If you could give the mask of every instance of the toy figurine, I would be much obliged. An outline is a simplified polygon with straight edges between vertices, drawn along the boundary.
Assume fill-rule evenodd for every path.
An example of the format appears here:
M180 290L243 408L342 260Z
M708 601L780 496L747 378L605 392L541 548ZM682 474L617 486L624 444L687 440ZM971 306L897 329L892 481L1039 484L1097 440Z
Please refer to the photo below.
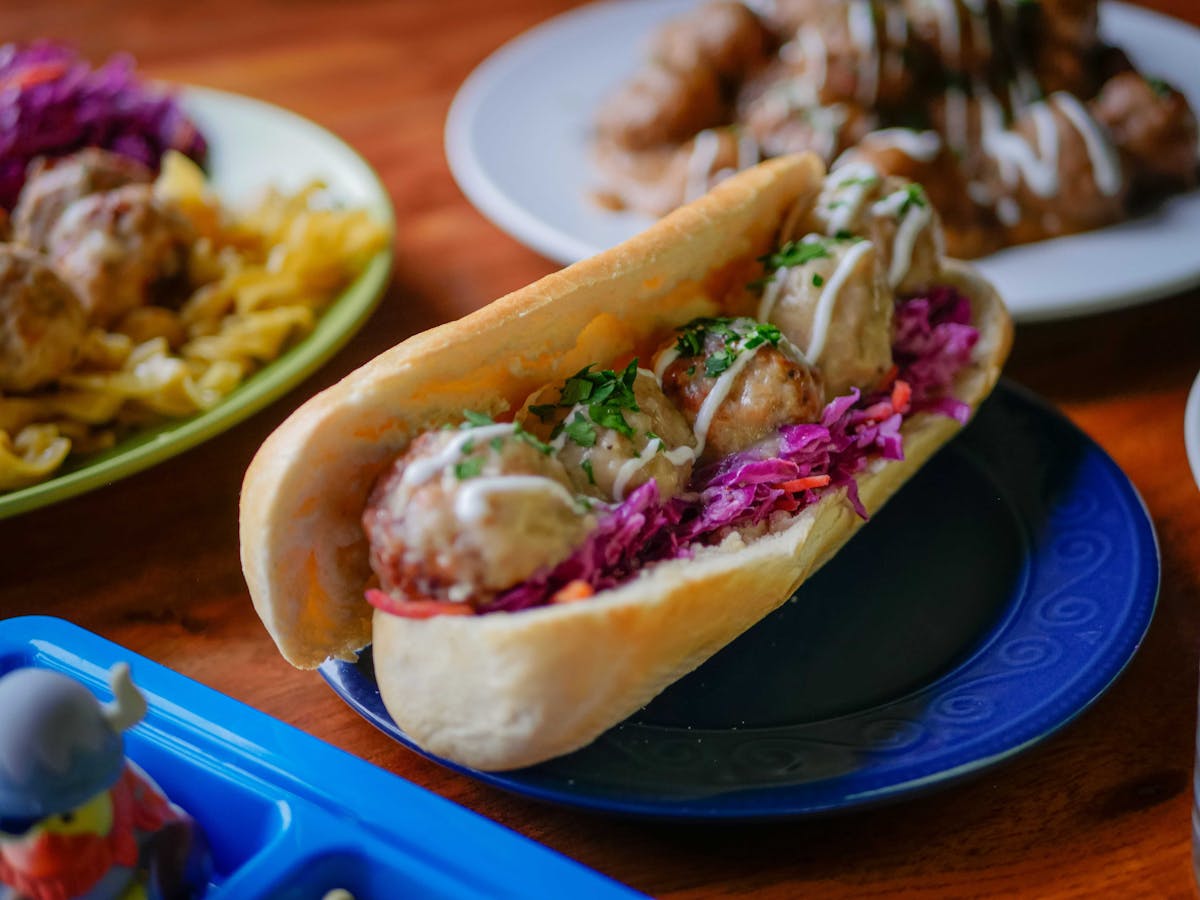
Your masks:
M152 779L124 755L123 732L142 719L147 709L146 700L131 681L127 664L118 664L109 673L114 702L102 705L86 688L63 674L40 668L20 668L0 678L0 900L162 900L200 896L207 884L211 862L202 832L190 816L169 801Z

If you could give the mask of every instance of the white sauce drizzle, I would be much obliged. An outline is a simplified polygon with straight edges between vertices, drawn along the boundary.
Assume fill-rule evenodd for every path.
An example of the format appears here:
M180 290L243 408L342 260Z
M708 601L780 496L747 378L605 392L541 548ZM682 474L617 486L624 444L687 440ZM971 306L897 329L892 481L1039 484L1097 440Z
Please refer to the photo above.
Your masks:
M765 288L757 312L757 321L764 322L769 320L770 315L782 292L790 269L785 267L777 270Z
M760 147L753 135L743 129L739 134L737 140L737 169L742 170L754 166L761 160Z
M514 432L514 423L499 423L489 425L479 426L459 431L455 435L437 454L429 458L415 460L407 465L401 478L401 484L412 486L423 484L446 469L462 455L464 445L471 441L485 441L495 437L509 436Z
M635 474L647 465L654 457L662 446L661 439L653 438L648 442L639 455L624 462L619 468L614 481L613 490L615 498L619 501L624 499L626 487ZM690 452L691 448L684 448Z
M900 285L910 270L916 239L920 232L932 222L932 211L929 205L912 202L909 193L905 190L900 190L872 205L872 212L877 215L898 216L907 201L909 207L904 213L894 237L888 276L889 285L894 289Z
M713 130L706 129L699 132L694 139L692 149L687 161L686 171L685 200L689 202L703 196L708 188L711 171L720 149L719 135Z
M818 28L811 25L804 25L797 33L797 38L804 61L807 87L811 90L811 97L814 102L818 99L820 91L826 83L828 65L826 44Z
M653 374L661 388L663 376L667 368L681 355L677 345L673 345L661 352L657 360Z
M1102 132L1097 122L1083 107L1075 96L1065 92L1056 92L1050 99L1073 125L1085 144L1096 185L1106 197L1116 196L1121 187L1121 176L1119 162L1112 144Z
M976 180L972 180L967 183L967 193L971 200L977 204L983 206L991 205L992 199L992 193L989 187L986 183Z
M849 231L860 211L871 188L875 186L880 176L870 164L852 162L837 169L836 174L831 177L832 196L820 203L820 210L827 219L826 231L830 234L836 234L840 231Z
M828 106L815 106L808 110L808 119L814 130L814 135L818 142L812 149L827 161L832 158L838 144L838 131L845 122L847 117L846 108L841 104L835 104Z
M1007 86L1008 99L1011 112L1014 119L1023 112L1027 105L1019 89L1017 81L1010 81Z
M721 374L702 404L693 426L697 444L695 451L697 458L702 454L706 445L708 431L718 409L727 397L734 381L758 351L769 343L765 341L753 348L740 347L739 352L733 363Z
M976 54L983 52L991 52L992 44L986 16L986 10L979 4L973 4L968 0L967 5L971 13L972 45Z
M874 246L871 241L860 241L852 246L839 263L833 274L826 282L821 294L814 317L813 331L804 355L809 360L816 364L823 350L837 297L841 289L854 267L865 253L869 252Z
M980 105L980 143L985 143L989 135L1004 132L1004 116L1003 109L998 99L982 85L977 85L975 93Z
M1038 147L1036 152L1020 134L1012 130L989 134L984 141L984 151L996 160L1002 180L1010 187L1015 187L1020 177L1039 198L1055 196L1059 188L1058 162L1059 154L1059 134L1053 115L1045 101L1030 105L1029 112L1033 119Z
M854 0L847 6L847 21L851 39L859 50L861 55L857 71L856 86L856 97L865 106L872 106L877 98L881 64L874 16L870 0Z
M897 149L915 161L930 162L936 157L942 146L941 136L934 130L920 131L906 128L886 128L869 133L863 140L876 144Z
M1017 224L1020 219L1020 208L1017 202L1011 197L1004 196L998 199L996 203L996 210L997 216L1000 222L1007 227L1011 227Z
M773 101L776 95L779 99L771 104L780 106L779 111L772 109L775 118L781 120L787 117L792 111L820 105L820 94L827 77L827 49L819 30L809 24L798 29L794 37L780 48L778 56L787 65L798 70L794 72L780 84L768 89L767 97Z
M961 64L961 27L956 0L931 0L938 20L938 34L940 50L944 59L950 62L952 68L959 68Z
M959 88L949 88L944 95L944 114L946 138L948 145L953 149L964 154L968 148L969 130L967 97L964 91Z
M502 476L476 477L463 482L455 498L455 513L459 520L465 522L477 521L488 513L486 498L497 493L544 493L560 499L574 511L578 508L575 498L562 484L547 477L532 475L504 475Z
M1022 94L1024 102L1023 107L1035 102L1040 93L1040 88L1036 79L1030 70L1024 66L1020 66L1017 71L1017 82Z
M903 50L908 41L908 18L899 3L889 3L884 6L885 20L885 33L887 40L887 51L885 59L885 78L893 83L903 75L904 67Z

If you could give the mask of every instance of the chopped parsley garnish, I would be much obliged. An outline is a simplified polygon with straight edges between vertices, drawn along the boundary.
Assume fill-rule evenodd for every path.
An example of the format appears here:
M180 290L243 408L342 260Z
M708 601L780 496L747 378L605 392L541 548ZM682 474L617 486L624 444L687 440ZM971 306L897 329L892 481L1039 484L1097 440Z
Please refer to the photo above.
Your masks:
M494 436L489 442L490 447L495 451L499 452L503 446L503 438L499 436Z
M457 479L462 480L468 479L477 476L481 473L484 463L483 457L473 457L455 464L453 470Z
M478 412L470 410L464 410L463 414L466 421L462 427L478 427L495 424L494 420L488 415Z
M1173 90L1172 86L1163 79L1151 77L1145 79L1148 85L1158 97L1163 98L1169 97Z
M640 411L633 388L638 374L638 361L635 357L620 373L610 370L591 371L591 364L566 380L555 403L531 406L529 410L545 422L552 418L559 409L586 406L587 417L578 412L570 422L563 420L551 431L551 441L564 433L576 444L586 447L594 446L597 439L595 427L611 428L628 437L633 437L633 430L624 417L623 410Z
M841 179L837 181L835 187L840 188L845 187L856 186L871 187L878 183L880 179L879 175L871 174L869 175L854 176L847 178ZM833 204L827 204L832 208Z
M824 283L824 278L819 274L814 273L812 278L812 282L813 286L817 287L821 287Z
M682 329L676 347L681 356L697 356L702 353L708 335L714 334L720 337L721 345L708 354L704 361L704 373L709 377L718 377L731 366L743 350L753 350L764 344L777 345L783 335L774 324L757 322L747 318L738 319L720 318L701 318L694 321ZM686 370L689 377L695 374L695 365Z
M550 455L553 451L553 447L549 444L539 440L536 436L522 428L519 423L514 423L514 436L528 444L546 455Z
M568 423L564 422L556 431L560 433L565 431L569 439L582 447L593 447L596 442L596 432L593 424L581 413L576 413L574 419Z
M470 454L475 448L475 443L473 439L469 439L461 445L461 452L464 454Z
M908 211L914 207L926 207L929 205L927 197L923 188L920 184L914 183L909 183L902 190L906 195L898 211L901 216L905 215Z
M754 349L766 342L773 346L777 345L782 336L780 329L771 323L761 322L755 324L753 328L749 333L744 343L745 349Z
M703 330L686 327L682 329L676 344L676 349L681 356L691 357L699 355L702 349L703 335Z
M625 419L620 408L614 405L597 404L590 406L588 411L591 418L596 424L602 427L610 428L627 437L633 437L634 431Z
M822 243L815 241L792 241L785 243L777 252L758 258L768 272L773 272L779 269L802 265L813 260L830 257L829 251Z
M580 464L583 471L587 474L589 483L590 484L595 486L596 482L592 463L590 459L584 459Z
M713 352L705 361L705 374L710 377L716 377L728 369L733 362L736 355L736 350L729 348L726 348Z
M573 407L580 404L594 405L602 404L624 409L638 410L633 388L638 372L638 360L634 358L620 374L610 370L591 371L591 364L568 378L559 392L558 402L530 407L531 411L545 422L553 415L556 409Z
M860 238L849 230L843 229L839 229L834 236L835 240L842 241L853 241L860 240Z

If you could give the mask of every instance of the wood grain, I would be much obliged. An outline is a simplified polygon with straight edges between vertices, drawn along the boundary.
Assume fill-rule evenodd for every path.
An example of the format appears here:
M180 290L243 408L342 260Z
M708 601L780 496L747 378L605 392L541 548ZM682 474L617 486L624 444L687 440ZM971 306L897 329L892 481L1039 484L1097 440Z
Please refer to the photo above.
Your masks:
M442 153L442 126L453 92L472 67L508 38L570 5L562 0L442 0L438 2L222 0L200 4L11 0L0 5L0 33L8 40L50 36L71 41L94 59L126 49L154 76L238 91L289 107L342 135L378 170L394 198L399 221L395 278L380 309L362 333L322 371L265 412L173 461L86 496L0 524L0 613L61 615L549 845L641 890L660 896L969 897L1192 897L1188 822L1200 643L1200 500L1186 463L1181 422L1188 388L1200 365L1200 295L1193 293L1141 308L1067 323L1020 327L1008 375L1047 397L1104 447L1131 476L1154 518L1164 559L1160 609L1143 647L1119 682L1079 720L1033 751L973 781L916 801L818 822L708 827L624 822L548 807L496 791L425 761L379 735L331 694L314 674L294 671L281 660L253 614L237 563L236 506L241 474L261 440L302 400L406 335L469 311L552 270L553 266L495 229L466 202L452 181ZM1195 0L1158 0L1155 7L1200 24Z

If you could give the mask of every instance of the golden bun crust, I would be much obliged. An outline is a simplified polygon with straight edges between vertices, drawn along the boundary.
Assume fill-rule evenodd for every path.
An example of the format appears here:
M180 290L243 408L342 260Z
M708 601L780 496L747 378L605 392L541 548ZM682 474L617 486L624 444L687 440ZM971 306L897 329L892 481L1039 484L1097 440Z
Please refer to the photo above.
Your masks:
M460 418L464 408L498 412L514 408L535 388L570 375L588 363L619 358L695 317L717 311L712 296L745 280L745 264L771 249L782 220L795 202L811 202L820 186L821 166L808 156L779 158L730 178L708 195L615 249L565 269L459 320L404 341L303 405L265 442L247 473L241 500L242 564L257 611L285 657L299 667L314 667L330 656L346 659L373 640L377 680L386 706L399 726L426 750L472 767L493 770L523 767L579 748L634 711L779 605L864 524L838 490L803 512L783 531L745 543L736 537L689 560L660 563L629 583L583 602L508 614L411 620L373 611L362 597L370 572L360 517L375 476L421 430ZM975 409L994 386L1011 341L1011 321L995 291L964 265L948 261L943 278L969 296L980 340L954 385L953 394ZM872 514L961 426L950 418L922 413L905 421L904 461L876 461L857 478L861 501Z

